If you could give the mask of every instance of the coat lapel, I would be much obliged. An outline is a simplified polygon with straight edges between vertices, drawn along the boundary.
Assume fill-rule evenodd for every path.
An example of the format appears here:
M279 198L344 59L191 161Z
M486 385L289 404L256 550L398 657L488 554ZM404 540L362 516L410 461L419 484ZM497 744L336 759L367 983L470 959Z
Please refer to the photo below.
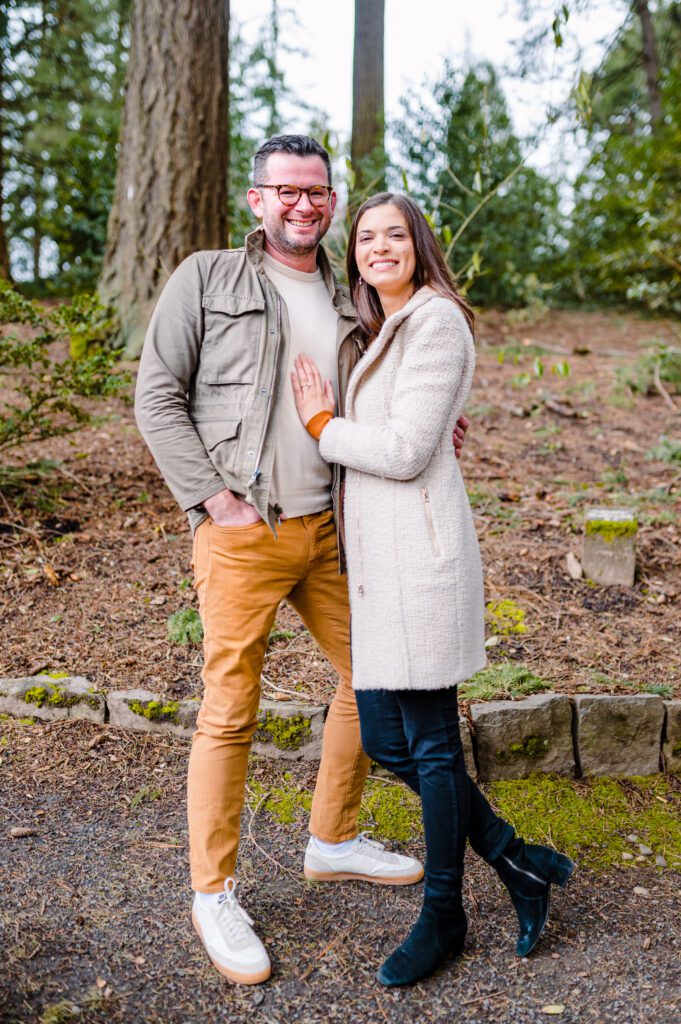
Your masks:
M381 357L387 348L395 333L405 320L418 308L434 297L440 294L427 285L417 291L402 309L391 315L384 323L377 337L366 349L364 354L359 360L350 377L345 404L346 415L352 412L352 404L360 382L367 372Z

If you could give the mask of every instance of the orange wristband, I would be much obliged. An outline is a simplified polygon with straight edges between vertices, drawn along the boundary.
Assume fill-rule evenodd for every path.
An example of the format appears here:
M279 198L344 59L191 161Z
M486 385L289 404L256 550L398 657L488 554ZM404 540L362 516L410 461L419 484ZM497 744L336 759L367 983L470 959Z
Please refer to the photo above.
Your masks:
M333 414L329 410L324 410L314 415L305 425L306 430L318 441L323 430L329 421L333 418Z

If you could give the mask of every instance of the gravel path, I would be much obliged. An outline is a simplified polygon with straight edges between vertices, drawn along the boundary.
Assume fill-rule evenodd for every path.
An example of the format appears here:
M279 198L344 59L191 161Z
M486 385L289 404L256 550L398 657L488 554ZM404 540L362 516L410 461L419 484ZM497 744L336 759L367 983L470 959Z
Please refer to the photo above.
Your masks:
M212 969L190 926L183 788L188 744L159 736L131 736L82 723L24 726L5 720L3 727L0 851L2 954L0 961L0 1021L4 1024L117 1022L299 1024L406 1024L435 1021L528 1024L553 1019L544 1009L549 1003L565 1006L555 1018L567 1024L670 1024L681 1019L681 987L678 874L643 867L601 876L579 870L565 893L556 894L550 924L537 952L523 961L513 957L514 923L505 892L487 867L470 856L466 887L470 929L465 954L425 982L409 990L387 992L374 979L374 972L417 914L422 887L386 888L357 883L329 885L307 883L300 872L307 834L302 820L284 825L262 810L245 809L239 894L267 944L275 967L271 982L256 988L230 986ZM288 764L288 785L311 786L312 769ZM253 766L259 782L269 786L280 769L257 761ZM33 835L12 839L11 829L32 829ZM633 886L644 886L649 895L635 896ZM420 843L413 842L408 852L422 854Z

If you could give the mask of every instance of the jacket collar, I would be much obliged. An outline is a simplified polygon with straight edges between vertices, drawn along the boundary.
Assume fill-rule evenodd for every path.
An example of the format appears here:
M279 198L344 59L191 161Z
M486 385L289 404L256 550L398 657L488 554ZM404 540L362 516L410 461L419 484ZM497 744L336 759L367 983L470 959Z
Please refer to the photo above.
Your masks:
M329 259L323 247L319 245L317 253L317 263L330 296L333 306L340 315L356 320L356 312L347 292L338 282L332 270ZM263 226L260 226L246 235L245 244L246 253L249 260L259 274L264 274L264 265L263 256L265 235Z

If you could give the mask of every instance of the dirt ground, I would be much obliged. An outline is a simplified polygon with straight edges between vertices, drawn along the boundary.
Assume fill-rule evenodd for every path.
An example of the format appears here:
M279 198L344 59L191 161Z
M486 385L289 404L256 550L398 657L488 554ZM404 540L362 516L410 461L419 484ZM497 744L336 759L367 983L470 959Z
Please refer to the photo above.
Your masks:
M549 925L535 953L521 961L514 956L515 924L507 895L489 868L469 854L465 887L469 932L464 955L410 990L387 992L373 978L381 962L404 935L420 906L422 885L402 888L352 884L306 883L301 870L307 835L305 814L283 823L265 811L257 786L311 788L315 767L286 764L287 778L275 763L252 760L249 805L244 811L239 873L240 899L254 917L274 963L272 980L256 988L230 986L210 965L190 925L184 787L188 743L171 738L126 733L82 722L29 725L1 722L0 867L3 895L0 907L0 1021L4 1024L246 1024L455 1024L535 1024L552 1019L545 1007L563 1006L556 1018L565 1024L673 1024L681 1018L681 980L678 873L631 862L598 874L579 866L566 890L555 895ZM414 856L424 856L420 839L401 847ZM10 838L11 828L29 830L25 838Z
M681 694L680 533L681 472L679 465L647 457L662 437L679 438L681 396L667 401L661 394L637 395L618 384L617 373L657 342L678 343L678 325L615 314L556 312L529 326L492 312L482 316L478 328L478 370L467 411L472 421L461 464L478 524L485 569L487 600L511 599L525 612L527 632L504 639L490 651L491 660L510 660L527 665L561 691L629 692L650 687ZM166 622L171 613L196 603L191 584L189 533L184 515L177 509L137 432L129 394L95 407L97 422L75 434L11 452L14 468L31 463L30 470L3 471L0 516L0 676L16 676L48 671L85 675L97 686L119 689L140 686L178 698L200 692L200 648L168 644ZM568 551L580 558L584 509L600 504L635 508L639 518L637 581L632 589L597 587L570 577L565 563ZM270 646L263 681L264 695L328 701L334 685L333 672L293 612L284 605L277 622L282 635ZM569 377L553 371L567 361ZM537 355L545 372L536 376Z
M213 971L190 927L184 801L187 743L165 737L126 734L84 723L29 724L3 721L0 754L0 877L2 881L0 983L1 1024L260 1022L264 1024L410 1024L425 1021L531 1024L551 1018L544 1007L558 1003L564 1024L670 1024L680 1018L678 874L642 863L597 874L584 867L555 899L549 928L536 954L521 962L513 956L515 923L505 893L487 867L471 858L465 883L470 932L464 956L409 992L385 992L374 980L374 972L417 914L422 889L305 883L300 869L307 836L304 814L282 823L252 800L244 813L239 892L273 955L273 981L255 990L230 986ZM479 529L489 599L512 599L525 612L527 632L502 639L489 656L527 665L561 691L629 692L653 686L681 695L679 466L645 456L664 437L678 437L680 398L635 395L618 384L616 372L658 341L678 342L676 327L630 317L561 312L527 326L492 313L480 318L476 387L467 410L472 421L462 465ZM176 697L200 693L201 648L168 643L167 616L196 602L191 586L189 532L135 429L129 395L93 407L97 421L72 436L16 450L2 472L0 520L0 676L17 676L45 671L84 675L103 688L143 687ZM633 589L595 587L568 574L566 553L580 557L584 508L599 504L633 507L639 515L638 576ZM323 703L335 685L330 667L289 607L282 608L262 679L264 695ZM253 760L250 794L279 785L283 768ZM286 785L307 792L314 783L314 767L287 763ZM551 368L567 360L571 374L561 378ZM416 838L405 848L422 857L422 843ZM11 838L11 828L30 829L24 838ZM540 379L533 361L539 356L545 369Z

